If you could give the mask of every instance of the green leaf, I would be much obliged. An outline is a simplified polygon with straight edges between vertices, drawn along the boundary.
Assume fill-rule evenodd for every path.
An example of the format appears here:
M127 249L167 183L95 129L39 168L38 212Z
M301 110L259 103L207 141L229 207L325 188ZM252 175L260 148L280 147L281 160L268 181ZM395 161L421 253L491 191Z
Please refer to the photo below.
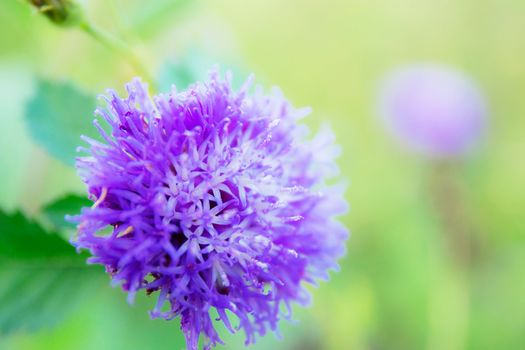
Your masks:
M73 165L76 154L76 148L81 144L80 135L87 135L91 137L96 137L96 129L92 126L93 114L95 107L95 99L78 90L73 86L66 83L57 83L41 80L37 84L36 93L27 105L25 117L31 136L53 156L69 165Z
M87 207L92 205L92 202L84 196L72 195L66 195L68 196L59 199L49 204L44 207L43 212L45 216L57 229L74 228L75 224L66 221L65 218L66 215L74 215L80 213L80 209L83 207Z
M55 234L48 233L37 224L28 220L20 213L8 215L0 211L0 281L0 333L5 334L18 330L34 330L55 325L70 313L83 297L87 291L93 288L93 283L97 277L97 268L85 264L86 255L79 255L71 245Z
M217 60L197 49L190 49L176 61L169 61L163 64L160 69L157 80L157 85L160 91L167 92L171 90L172 85L175 85L178 91L184 90L197 81L202 81L207 80L210 71L217 65L222 75L227 71L231 71L233 75L232 82L234 88L239 88L248 77L243 68L239 64L229 63L225 59ZM217 64L221 61L221 65Z
M170 91L172 85L175 85L178 91L184 90L190 85L207 77L207 71L213 66L214 62L205 56L193 50L190 50L178 60L173 62L169 61L163 64L160 69L158 77L158 84L159 90L165 92Z

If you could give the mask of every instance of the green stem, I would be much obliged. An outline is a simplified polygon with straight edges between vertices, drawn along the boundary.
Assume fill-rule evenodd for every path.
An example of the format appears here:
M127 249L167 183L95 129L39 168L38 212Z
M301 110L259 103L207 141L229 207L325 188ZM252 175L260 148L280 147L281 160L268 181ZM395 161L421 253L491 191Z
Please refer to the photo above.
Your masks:
M131 66L136 70L136 72L149 82L152 83L154 82L151 75L142 63L142 62L136 53L124 42L95 26L87 20L83 20L78 27L94 39L109 49L122 56L126 57Z
M474 257L473 250L475 243L462 188L457 172L456 164L444 162L435 164L431 176L430 193L443 235L442 240L446 249L444 256L448 259L440 263L438 269L433 276L436 284L432 289L432 293L430 297L430 328L428 350L446 349L455 350L462 350L467 348L470 317L470 275Z

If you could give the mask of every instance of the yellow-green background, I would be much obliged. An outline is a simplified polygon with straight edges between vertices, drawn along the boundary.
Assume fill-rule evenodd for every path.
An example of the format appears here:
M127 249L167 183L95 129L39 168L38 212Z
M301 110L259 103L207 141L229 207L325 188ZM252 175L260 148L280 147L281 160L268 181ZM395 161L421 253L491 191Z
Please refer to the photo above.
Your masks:
M342 219L352 232L347 255L341 261L341 271L314 290L312 307L296 310L294 324L282 322L282 341L269 334L253 349L368 349L372 350L409 349L525 349L525 0L294 0L247 0L185 1L118 1L96 0L82 2L92 21L114 33L120 33L134 43L153 73L167 60L180 58L189 49L207 53L215 62L236 62L256 74L268 85L279 85L296 106L311 105L315 111L306 122L315 128L326 121L333 127L344 152L339 160L341 175L348 184L347 196L352 210ZM0 207L10 211L20 208L36 218L42 205L69 192L82 193L83 187L73 170L51 158L30 139L23 120L24 103L33 93L35 77L74 82L92 93L102 93L106 87L121 88L135 73L126 61L77 30L58 29L28 7L24 1L2 0L0 7ZM383 130L375 115L376 90L383 74L397 65L423 61L440 62L456 66L477 81L488 98L491 122L486 140L475 154L456 167L468 217L481 251L479 260L467 271L456 268L427 190L432 163L404 152ZM32 334L19 332L9 338L0 334L0 349L180 349L184 346L177 322L150 321L146 311L152 302L142 297L135 306L127 306L123 292L106 284L88 292L78 309L57 327ZM243 349L243 335L225 335L226 349Z

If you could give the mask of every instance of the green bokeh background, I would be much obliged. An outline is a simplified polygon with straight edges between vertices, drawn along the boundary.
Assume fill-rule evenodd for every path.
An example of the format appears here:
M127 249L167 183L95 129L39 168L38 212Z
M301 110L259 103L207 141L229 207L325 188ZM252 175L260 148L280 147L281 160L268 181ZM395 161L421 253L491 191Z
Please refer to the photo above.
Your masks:
M310 308L295 310L296 323L281 323L282 341L269 334L252 349L292 349L297 350L336 349L451 349L525 349L525 63L525 2L521 0L341 0L321 1L305 0L125 1L92 0L82 2L90 18L99 25L132 41L152 72L159 71L166 61L179 60L188 52L202 52L214 62L231 62L255 73L265 85L278 85L297 106L311 105L315 111L305 122L315 128L326 122L333 127L343 151L339 161L342 176L348 184L347 196L352 211L341 220L353 231L339 273L332 273L332 280L312 290L313 302ZM87 91L98 94L110 86L123 92L123 84L136 74L125 60L79 31L58 28L32 10L24 1L2 0L0 7L0 208L10 211L19 208L38 219L42 205L70 192L83 194L83 187L74 170L53 159L30 139L23 117L25 102L33 95L36 77L73 82ZM477 242L477 257L468 269L457 266L428 188L435 164L406 152L386 134L376 117L375 102L378 85L386 72L400 64L428 61L453 65L469 74L486 94L490 110L490 127L485 141L476 153L455 166L455 178L465 206L464 220L473 228L472 239ZM184 343L176 321L150 320L146 312L153 302L142 296L133 307L126 304L124 292L110 287L108 281L94 285L77 309L60 325L33 333L20 332L8 337L0 335L0 349L184 349ZM243 349L243 335L224 335L227 349Z

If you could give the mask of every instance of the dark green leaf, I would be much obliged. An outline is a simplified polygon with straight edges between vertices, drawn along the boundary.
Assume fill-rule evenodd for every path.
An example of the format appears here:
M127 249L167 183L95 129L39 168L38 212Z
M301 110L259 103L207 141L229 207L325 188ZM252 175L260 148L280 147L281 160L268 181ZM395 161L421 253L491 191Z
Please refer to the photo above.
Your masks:
M24 260L46 260L50 258L61 258L71 259L78 262L79 258L72 246L58 235L46 233L38 224L29 221L21 214L8 215L0 212L0 226L1 230L0 237L0 261L4 261L9 259L17 261Z
M44 214L55 227L59 229L68 228L74 228L75 225L65 220L65 215L74 215L80 213L80 209L83 207L91 206L92 202L85 197L76 195L67 195L67 196L53 202L47 205L43 210Z
M79 255L71 245L55 234L48 233L37 224L28 220L19 213L10 215L0 212L0 281L0 332L5 334L17 330L36 330L43 327L53 326L70 313L85 294L93 285L97 277L97 268L85 264L85 255Z
M92 137L96 136L96 129L92 126L93 114L95 107L95 99L78 90L71 85L64 83L57 83L41 80L37 84L36 93L28 103L25 116L31 135L41 145L52 155L69 165L74 164L77 146L81 145L80 135L84 134Z

